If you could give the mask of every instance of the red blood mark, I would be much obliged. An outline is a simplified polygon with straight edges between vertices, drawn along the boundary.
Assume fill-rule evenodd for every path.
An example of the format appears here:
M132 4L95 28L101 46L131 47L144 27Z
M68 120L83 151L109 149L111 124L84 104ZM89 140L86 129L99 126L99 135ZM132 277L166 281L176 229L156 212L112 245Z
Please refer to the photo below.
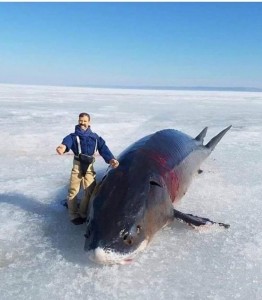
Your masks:
M176 173L173 170L166 175L166 180L172 202L174 202L178 193L179 187L179 180Z
M172 170L168 169L168 158L166 157L161 156L158 152L148 151L146 154L149 158L156 162L158 165L162 167L159 170L160 175L164 176L166 184L168 188L169 192L172 202L174 202L178 193L179 187L179 180L177 174Z
M146 156L148 157L159 164L161 166L165 168L167 168L167 160L169 160L165 157L161 156L158 152L152 151L144 151Z

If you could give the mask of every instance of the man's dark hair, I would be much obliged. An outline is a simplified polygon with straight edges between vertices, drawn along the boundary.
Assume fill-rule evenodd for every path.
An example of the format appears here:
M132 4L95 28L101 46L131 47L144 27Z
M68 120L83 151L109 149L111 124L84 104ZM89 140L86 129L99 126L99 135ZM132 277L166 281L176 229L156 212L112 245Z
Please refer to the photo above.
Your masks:
M90 115L87 113L83 112L79 114L79 118L82 117L87 116L90 122Z

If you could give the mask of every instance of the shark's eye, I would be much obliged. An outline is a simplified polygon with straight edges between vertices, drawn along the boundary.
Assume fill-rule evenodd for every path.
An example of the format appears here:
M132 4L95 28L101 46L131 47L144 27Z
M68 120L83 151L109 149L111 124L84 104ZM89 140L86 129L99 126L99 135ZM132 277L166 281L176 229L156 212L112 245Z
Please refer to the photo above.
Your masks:
M132 245L133 243L133 236L131 234L127 233L123 236L123 239L124 243L128 245Z
M156 186L163 187L160 185L161 184L153 180L150 180L150 185L155 186Z
M136 230L137 234L139 234L142 228L140 225L137 225L137 232Z

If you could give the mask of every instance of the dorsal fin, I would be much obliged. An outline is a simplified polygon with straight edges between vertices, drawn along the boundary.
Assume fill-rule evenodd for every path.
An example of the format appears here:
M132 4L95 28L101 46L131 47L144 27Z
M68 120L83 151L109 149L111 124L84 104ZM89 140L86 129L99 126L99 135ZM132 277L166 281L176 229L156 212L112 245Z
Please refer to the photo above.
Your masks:
M199 134L195 139L196 140L202 143L203 144L204 137L206 136L207 131L208 127L205 127Z
M209 141L208 144L207 144L204 146L212 151L215 147L225 134L225 133L233 126L231 125L229 126L225 129L223 130Z

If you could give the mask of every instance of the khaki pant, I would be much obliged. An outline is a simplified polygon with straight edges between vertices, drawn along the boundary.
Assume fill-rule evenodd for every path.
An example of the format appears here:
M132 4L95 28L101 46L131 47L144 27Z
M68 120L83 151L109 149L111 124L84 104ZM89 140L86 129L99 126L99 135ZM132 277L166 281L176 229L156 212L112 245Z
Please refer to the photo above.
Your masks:
M72 220L79 217L86 218L87 214L88 206L90 199L92 193L96 184L95 178L96 174L92 163L88 168L85 176L83 177L81 173L80 166L80 162L74 159L73 163L73 167L71 172L70 183L68 191L68 195L67 200L70 220ZM77 194L79 193L81 186L84 190L84 195L82 199L78 209L77 200Z

